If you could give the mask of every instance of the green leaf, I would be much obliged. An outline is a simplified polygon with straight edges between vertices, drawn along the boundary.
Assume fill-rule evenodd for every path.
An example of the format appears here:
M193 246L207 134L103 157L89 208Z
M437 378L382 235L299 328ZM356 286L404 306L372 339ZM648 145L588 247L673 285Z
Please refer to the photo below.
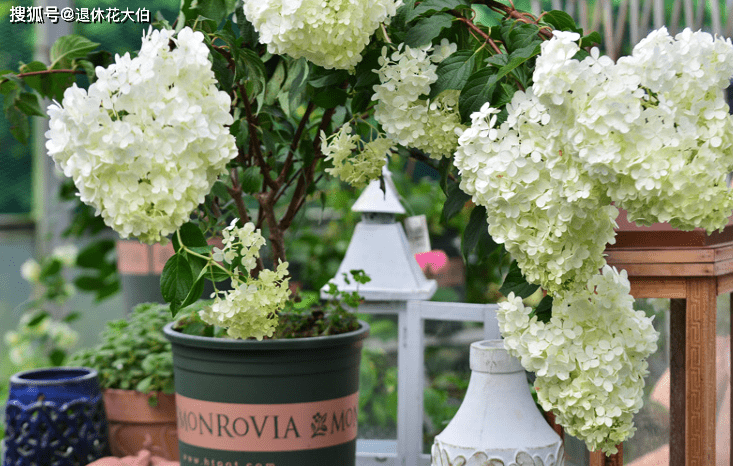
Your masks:
M436 72L438 78L431 88L430 97L431 99L437 96L443 91L448 89L461 90L467 82L475 64L475 53L470 50L462 50L454 53L443 60L438 66Z
M246 76L248 81L252 83L253 87L252 95L258 95L264 90L266 81L266 71L265 66L261 58L255 51L245 48L240 50L236 64L238 76L240 73L239 68L243 69L243 76Z
M142 393L147 393L153 381L153 375L149 375L136 384L135 390Z
M501 26L500 31L505 47L511 53L519 49L540 44L543 42L539 35L539 28L537 25L524 23L517 21L504 21Z
M91 61L83 59L79 59L74 62L83 69L86 74L88 78L90 83L93 83L96 79L95 67Z
M243 172L240 179L242 187L243 192L248 194L252 194L260 191L262 184L262 178L260 175L260 170L257 166L246 167Z
M72 60L79 58L84 58L90 52L97 48L100 44L91 41L85 37L78 35L68 35L59 38L52 46L50 52L50 58L51 64L50 69L62 69L70 67Z
M88 276L78 276L74 281L75 286L81 290L86 291L95 291L105 286L105 280L98 277Z
M320 67L315 67L307 83L314 88L321 88L340 84L347 80L349 76L347 71L343 70L326 70Z
M49 359L53 367L54 366L62 366L65 360L67 355L65 351L58 349L54 349L49 355Z
M40 311L28 322L27 326L31 328L35 327L45 320L50 317L49 313L45 311Z
M208 244L200 228L195 223L187 222L180 227L179 232L181 240L186 247L206 247Z
M208 280L216 283L231 279L231 276L217 266L208 265L201 271L197 279L204 278Z
M528 297L534 293L539 287L539 285L528 284L516 261L513 261L510 267L510 269L499 291L505 296L507 296L512 292L523 299Z
M236 0L182 0L180 10L184 17L186 22L193 20L197 20L199 16L211 19L217 25L225 18L234 13L236 5Z
M469 2L465 0L424 0L419 4L405 16L405 21L410 22L419 16L428 13L440 12L448 10L456 10L470 7Z
M174 317L180 305L187 297L193 285L193 279L191 269L185 257L181 254L177 253L170 258L166 263L163 269L161 277L161 293L166 302L171 303L171 311Z
M405 36L405 43L411 47L418 47L427 45L431 43L433 39L439 36L443 29L450 27L454 18L450 14L444 13L440 13L429 17L420 19L407 32Z
M71 323L80 319L81 317L81 313L76 311L68 314L62 319L62 322L67 323Z
M465 205L471 198L471 197L460 189L459 184L455 182L448 183L447 192L447 197L443 208L442 215L443 221L447 221L454 217L462 210Z
M489 27L498 26L499 22L496 17L496 14L485 5L481 4L472 4L471 7L476 14L474 19L474 23L481 26Z
M582 29L579 29L572 17L564 11L556 10L552 10L543 14L540 20L541 24L545 24L549 26L554 30L577 32L582 35Z
M549 322L552 316L552 309L553 299L550 295L546 295L540 302L536 309L530 314L530 318L534 315L538 316L538 320L545 323Z
M471 212L469 221L464 230L463 237L461 243L461 248L464 261L467 261L468 256L476 247L481 239L490 238L488 231L487 217L486 208L482 206L475 206Z
M596 44L600 44L602 42L602 38L600 34L596 31L582 37L580 41L580 48L590 47Z
M346 101L347 97L347 93L344 89L336 88L327 88L313 96L312 102L321 108L328 109L343 105Z
M205 280L202 278L195 282L188 294L182 303L180 309L182 309L192 304L201 299L204 289Z
M461 92L459 99L459 109L462 121L469 121L472 113L479 111L482 105L489 101L499 77L495 69L487 67L479 70L471 75L468 79Z
M21 92L18 97L15 101L15 105L25 114L31 116L38 116L45 117L46 115L41 109L39 103L37 95L33 93L25 92Z
M5 110L5 114L6 118L10 124L10 131L14 138L23 144L27 144L30 137L30 126L27 115L14 106L8 106Z
M462 90L459 100L459 108L461 115L462 121L468 121L472 113L478 111L484 103L489 101L494 92L496 84L499 80L532 58L540 53L540 44L538 43L516 50L510 54L506 65L497 70L491 67L483 68L471 75Z
M267 82L265 89L264 104L269 106L274 104L281 89L285 81L286 75L284 60L280 59L272 76Z
M111 240L101 240L90 244L79 252L76 259L76 265L81 267L98 269L103 268L107 254L115 248L115 243Z

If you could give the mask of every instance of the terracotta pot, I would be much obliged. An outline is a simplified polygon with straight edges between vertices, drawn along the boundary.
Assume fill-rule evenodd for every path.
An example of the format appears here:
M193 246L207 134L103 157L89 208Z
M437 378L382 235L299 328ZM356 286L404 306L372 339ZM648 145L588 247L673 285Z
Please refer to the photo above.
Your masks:
M148 403L149 395L130 390L112 389L106 389L102 392L109 424L109 438L112 455L119 457L135 455L143 448L147 449L153 454L171 460L178 460L179 456L176 417L175 396L158 393L158 405L152 408Z

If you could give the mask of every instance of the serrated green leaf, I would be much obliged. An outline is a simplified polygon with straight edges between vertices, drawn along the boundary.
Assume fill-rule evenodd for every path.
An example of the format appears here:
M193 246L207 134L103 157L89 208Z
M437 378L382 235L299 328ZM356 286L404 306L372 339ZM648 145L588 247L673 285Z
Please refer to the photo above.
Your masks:
M541 17L540 24L545 24L549 26L554 30L577 32L582 35L582 29L579 29L572 17L564 11L556 10L551 10L553 11L545 12Z
M550 295L546 295L540 302L537 307L530 315L530 317L536 315L539 321L547 323L551 320L552 314L552 309L553 299Z
M44 117L47 115L41 110L37 95L33 93L25 92L21 92L14 102L17 108L27 115L32 116L39 116Z
M262 184L262 178L260 175L260 168L253 166L245 168L240 179L243 192L248 194L252 194L260 191Z
M468 0L424 0L405 15L405 22L411 22L416 18L421 15L428 13L440 12L448 10L456 10L470 7Z
M253 85L252 95L259 95L264 91L266 80L266 71L265 66L261 58L255 51L246 48L241 50L236 64L237 68L243 67L247 80Z
M596 44L600 44L602 42L602 38L600 34L596 31L582 37L580 41L580 48L590 47Z
M315 67L311 73L307 83L312 87L317 89L340 84L347 80L349 76L347 71L343 70L327 70L320 67Z
M537 25L524 23L517 21L504 21L500 27L500 31L503 42L508 52L512 53L517 50L534 45L542 44L543 40L539 36L539 28Z
M454 182L450 182L447 187L446 200L443 208L442 215L443 221L447 221L454 217L462 210L465 205L472 197L461 190L458 183Z
M14 106L10 106L5 109L5 114L6 118L10 124L10 131L14 138L24 145L27 144L30 136L30 126L27 115Z
M459 99L459 111L461 116L461 120L465 122L470 120L470 115L479 110L483 104L489 101L499 77L496 70L490 67L486 67L479 70L472 74L468 79L461 92Z
M50 57L51 65L48 69L62 69L71 67L72 60L85 57L90 52L97 48L100 44L89 40L85 37L78 35L69 35L58 38L52 46L49 53Z
M86 74L88 78L90 83L96 82L96 75L95 68L94 64L90 61L85 59L80 59L75 61L75 64L82 68Z
M476 14L474 19L474 23L481 26L490 27L497 26L499 25L499 21L495 13L490 10L487 5L479 4L472 4L471 7Z
M171 311L174 317L181 304L187 297L193 285L193 278L191 269L185 257L181 253L176 253L166 262L161 275L161 293L164 299L171 304Z
M512 292L523 299L533 294L539 287L539 285L528 284L516 261L513 261L510 267L510 269L499 291L505 296L507 296Z
M470 50L462 50L454 53L443 60L438 66L436 72L438 77L435 83L431 87L431 91L429 96L431 99L437 96L443 91L449 89L460 90L463 88L472 72L475 64L475 53Z
M196 247L207 246L207 242L199 226L191 222L187 222L179 228L180 239L185 246L192 247Z
M209 265L201 271L197 279L204 278L208 280L216 283L231 279L230 275L217 266Z
M202 278L194 282L194 283L189 293L181 304L180 309L183 309L201 299L204 289L205 280Z
M463 88L459 100L459 108L462 121L468 121L470 117L471 113L478 111L484 103L488 102L493 94L495 89L496 83L505 76L540 53L540 44L536 43L516 50L508 56L506 65L502 66L499 70L489 67L484 68L472 74Z
M272 77L267 82L265 89L265 95L263 100L264 104L269 106L274 104L286 78L286 73L284 61L280 60L276 67Z
M427 45L431 43L433 39L439 36L443 29L450 27L454 18L450 14L444 13L440 13L418 20L407 32L405 36L405 43L411 47L418 47Z
M475 206L472 210L470 215L468 224L465 227L461 243L461 249L464 261L467 261L468 256L477 246L480 240L490 237L488 230L486 207L480 206Z

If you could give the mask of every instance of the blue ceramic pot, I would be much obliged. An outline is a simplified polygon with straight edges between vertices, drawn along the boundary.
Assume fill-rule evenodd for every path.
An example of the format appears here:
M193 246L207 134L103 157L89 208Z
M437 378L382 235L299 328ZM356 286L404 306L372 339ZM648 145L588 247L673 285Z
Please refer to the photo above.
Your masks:
M68 466L85 465L104 456L109 456L108 430L102 397L95 370L81 367L57 367L23 371L10 377L9 396L5 411L5 457L2 466Z

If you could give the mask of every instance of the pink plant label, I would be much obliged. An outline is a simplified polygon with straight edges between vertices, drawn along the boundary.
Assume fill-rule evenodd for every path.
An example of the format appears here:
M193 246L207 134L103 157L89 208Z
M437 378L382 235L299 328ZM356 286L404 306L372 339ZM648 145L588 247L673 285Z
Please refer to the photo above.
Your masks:
M176 394L178 433L180 441L193 446L217 450L263 452L278 452L316 449L338 445L354 440L357 434L358 392L345 397L315 402L282 404L245 404L216 402L197 400Z

